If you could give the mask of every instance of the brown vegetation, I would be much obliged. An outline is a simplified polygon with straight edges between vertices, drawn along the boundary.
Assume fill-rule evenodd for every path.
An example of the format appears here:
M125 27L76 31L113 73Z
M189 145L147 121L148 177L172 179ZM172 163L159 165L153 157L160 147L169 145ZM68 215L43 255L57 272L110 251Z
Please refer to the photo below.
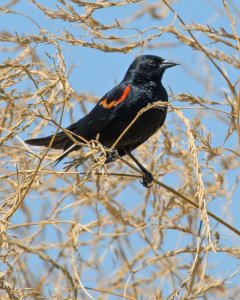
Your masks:
M240 18L239 3L228 0L210 2L228 27L213 28L207 24L187 24L174 8L177 1L113 1L52 1L51 7L58 3L59 8L49 8L45 1L31 0L32 8L53 21L79 26L83 35L77 35L69 29L54 32L48 27L42 28L27 10L26 14L18 13L18 6L25 1L15 0L0 7L1 15L20 16L36 27L39 34L29 32L19 33L18 28L0 32L1 52L12 58L2 60L0 66L0 90L1 104L0 136L1 146L0 160L1 176L1 257L3 269L0 275L0 298L5 299L174 299L178 296L182 299L240 299L240 289L235 283L239 278L237 260L240 256L238 225L235 220L237 215L232 200L239 201L235 193L239 191L240 101L239 75L235 75L240 63L237 53L240 49L240 38L237 31L237 23ZM92 48L98 51L127 53L136 48L148 53L153 49L187 47L198 52L202 65L202 70L190 69L192 63L188 57L182 57L182 66L201 87L204 93L197 96L189 84L186 93L176 94L170 89L169 113L166 126L138 150L138 157L154 174L155 182L151 189L143 189L136 178L141 177L136 168L125 158L106 166L102 154L106 151L97 141L88 143L83 152L72 154L78 160L68 164L66 168L56 168L53 163L61 153L47 149L32 148L24 143L23 138L44 135L49 124L57 131L61 129L63 115L74 116L74 110L79 109L84 114L97 99L94 95L78 94L69 82L71 70L66 65L62 49L68 45ZM136 13L121 21L116 19L112 24L101 23L96 16L108 9L118 9L136 4ZM159 26L133 29L138 33L130 37L125 34L132 23L145 15L159 22ZM55 54L42 54L49 45L53 47ZM216 126L214 130L205 126L205 118ZM213 145L212 138L219 135L222 142ZM171 19L167 26L161 26L162 22ZM234 263L228 265L219 267L232 259ZM207 77L203 78L201 74L203 69Z

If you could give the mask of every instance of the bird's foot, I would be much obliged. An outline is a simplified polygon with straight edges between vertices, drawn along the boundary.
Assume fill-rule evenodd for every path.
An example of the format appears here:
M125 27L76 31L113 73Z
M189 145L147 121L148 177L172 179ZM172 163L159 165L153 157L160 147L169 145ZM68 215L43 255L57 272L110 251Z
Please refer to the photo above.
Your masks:
M106 163L113 162L117 160L119 156L118 153L119 152L115 149L112 149L107 155L105 162Z
M147 171L146 173L145 171L145 173L140 181L144 187L149 188L152 186L152 183L154 179L151 173Z

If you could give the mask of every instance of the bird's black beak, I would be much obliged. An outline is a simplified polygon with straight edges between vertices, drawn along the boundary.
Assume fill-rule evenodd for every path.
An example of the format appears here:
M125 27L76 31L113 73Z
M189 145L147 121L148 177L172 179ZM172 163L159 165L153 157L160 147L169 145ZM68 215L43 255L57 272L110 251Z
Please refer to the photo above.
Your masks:
M163 70L167 69L168 68L175 67L173 66L179 65L179 64L166 59L165 60L161 62L160 68Z

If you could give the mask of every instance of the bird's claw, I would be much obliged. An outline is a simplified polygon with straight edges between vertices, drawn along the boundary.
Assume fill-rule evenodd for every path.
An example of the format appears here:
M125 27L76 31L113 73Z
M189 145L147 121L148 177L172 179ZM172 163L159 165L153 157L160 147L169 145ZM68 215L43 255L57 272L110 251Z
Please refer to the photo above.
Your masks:
M112 149L107 155L105 162L106 163L113 162L117 160L119 156L118 153L119 152L115 149Z
M154 179L151 173L149 172L147 172L143 175L142 180L140 180L141 183L144 187L149 188L152 186L152 183Z

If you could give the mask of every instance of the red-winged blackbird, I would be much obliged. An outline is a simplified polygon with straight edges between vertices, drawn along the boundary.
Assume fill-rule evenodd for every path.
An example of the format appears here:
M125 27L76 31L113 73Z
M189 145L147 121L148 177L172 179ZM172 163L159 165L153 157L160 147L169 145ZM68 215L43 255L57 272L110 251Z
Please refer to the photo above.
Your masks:
M128 69L122 81L100 99L96 105L88 114L78 121L66 128L75 134L72 136L77 140L77 135L87 140L98 139L101 144L106 147L111 147L121 134L128 126L140 110L149 104L160 100L166 102L168 101L168 96L166 91L161 82L165 69L178 65L175 63L154 55L142 55L135 59ZM136 159L131 152L155 133L163 124L165 120L167 111L167 107L156 107L144 112L126 132L116 146L112 155L107 156L106 163L113 161L119 156L128 155L137 165L143 173L143 178L142 183L145 187L149 187L153 180L152 174L145 169ZM62 149L66 152L58 159L58 162L71 152L80 149L79 145L71 147L74 143L71 138L63 132L58 132L51 143L53 135L41 138L27 140L26 143L38 146L44 146L48 147L51 141L50 147L56 149Z

